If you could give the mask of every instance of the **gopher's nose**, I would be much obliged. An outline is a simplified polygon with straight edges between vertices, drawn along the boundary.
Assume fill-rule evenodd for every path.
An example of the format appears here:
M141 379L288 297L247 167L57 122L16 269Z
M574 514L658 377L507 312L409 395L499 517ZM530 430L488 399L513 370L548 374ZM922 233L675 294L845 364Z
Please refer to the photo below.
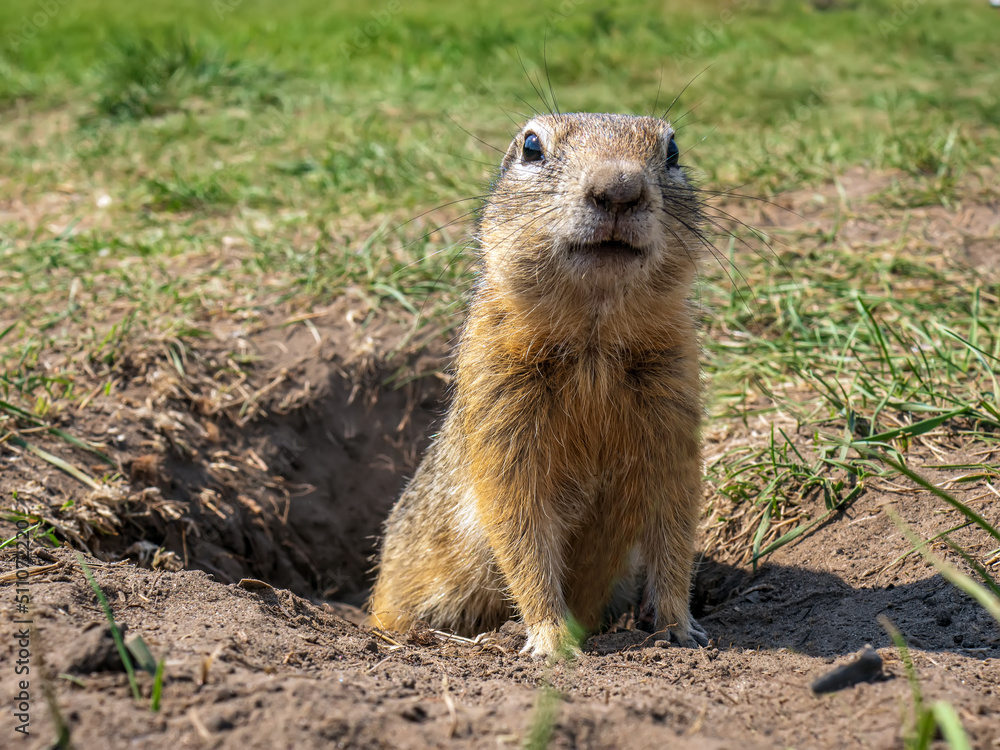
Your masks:
M587 192L587 197L596 207L613 214L623 213L639 205L645 197L646 185L645 177L641 171L633 169L623 169L620 164L609 164L594 171L590 176Z

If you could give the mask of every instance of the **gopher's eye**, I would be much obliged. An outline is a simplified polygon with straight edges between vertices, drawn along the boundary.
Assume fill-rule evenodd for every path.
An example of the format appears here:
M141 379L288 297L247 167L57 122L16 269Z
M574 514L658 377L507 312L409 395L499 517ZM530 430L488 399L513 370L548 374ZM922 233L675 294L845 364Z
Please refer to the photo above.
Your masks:
M522 151L522 162L530 162L541 161L544 157L541 142L537 135L533 133L528 133L525 138Z
M679 149L673 137L671 137L667 150L666 164L667 168L674 168L679 166Z

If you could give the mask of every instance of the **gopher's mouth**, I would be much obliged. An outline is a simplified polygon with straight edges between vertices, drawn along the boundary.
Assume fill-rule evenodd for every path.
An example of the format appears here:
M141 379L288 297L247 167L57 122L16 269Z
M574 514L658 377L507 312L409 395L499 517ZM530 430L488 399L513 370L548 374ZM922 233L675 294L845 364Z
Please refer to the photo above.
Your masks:
M642 257L646 253L643 249L622 241L614 240L601 241L574 246L571 253L587 256L598 259L611 259L618 258L625 259Z

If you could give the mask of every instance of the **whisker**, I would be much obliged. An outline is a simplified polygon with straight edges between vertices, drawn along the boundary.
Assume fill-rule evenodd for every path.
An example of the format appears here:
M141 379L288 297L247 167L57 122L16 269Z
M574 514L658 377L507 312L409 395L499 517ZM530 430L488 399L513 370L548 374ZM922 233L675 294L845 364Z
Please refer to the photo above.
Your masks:
M661 63L656 94L653 105L649 113L650 118L654 116L657 109L659 98L661 91L663 76L663 67L662 63Z
M532 87L535 93L544 106L547 113L552 114L552 109L549 104L536 81L532 78L526 67L520 52L519 48L515 46L518 60L527 80ZM525 104L537 115L540 114L528 102L518 97Z
M547 64L547 55L546 51L547 47L547 39L549 28L547 25L543 41L543 63L546 79L554 113L561 114L552 85L552 83Z
M676 103L692 84L705 72L713 65L710 64L704 68L689 81L674 98L671 103L664 112L660 119L666 119Z
M758 324L757 318L743 293L741 288L727 267L727 265L732 265L734 271L747 288L750 288L749 280L735 264L727 264L722 262L717 254L718 250L707 238L697 225L689 223L686 219L665 209L667 214L693 234L716 260L730 281L739 296L741 301L747 309L755 323ZM705 220L704 213L698 212L698 218ZM681 245L685 244L678 238Z
M476 141L488 148L493 150L502 155L505 154L505 150L497 147L483 140L468 130L460 124L449 114L448 118L450 122Z

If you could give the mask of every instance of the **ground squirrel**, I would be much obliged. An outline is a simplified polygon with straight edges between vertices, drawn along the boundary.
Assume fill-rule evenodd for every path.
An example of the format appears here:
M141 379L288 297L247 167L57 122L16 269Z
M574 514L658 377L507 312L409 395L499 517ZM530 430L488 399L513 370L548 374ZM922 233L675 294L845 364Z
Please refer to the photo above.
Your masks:
M702 500L699 426L702 413L698 343L690 297L701 240L702 209L699 194L688 182L670 124L659 118L600 114L548 114L532 118L511 143L480 218L481 270L457 353L453 400L442 428L387 520L370 608L375 624L402 631L416 621L468 635L496 628L518 614L528 627L526 650L539 657L572 647L570 616L589 631L598 628L612 599L632 584L644 616L685 645L707 644L706 634L689 613L689 599L696 531Z

